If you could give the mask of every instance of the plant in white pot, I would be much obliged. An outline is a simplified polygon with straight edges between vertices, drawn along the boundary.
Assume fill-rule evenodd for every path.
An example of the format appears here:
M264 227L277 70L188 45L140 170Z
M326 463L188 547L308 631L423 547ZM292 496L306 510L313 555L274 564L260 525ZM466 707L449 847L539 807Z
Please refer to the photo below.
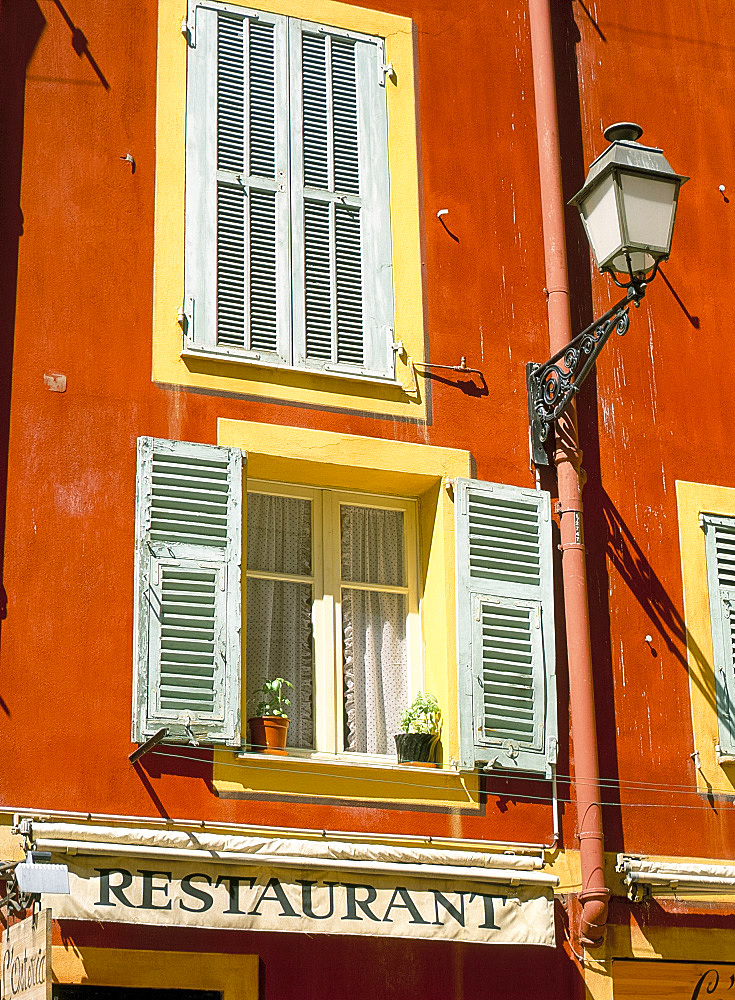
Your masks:
M436 766L436 755L441 733L441 710L437 699L429 693L419 692L410 707L403 711L400 718L401 733L395 735L398 763L419 764L423 766Z
M250 749L256 752L280 755L285 755L289 720L287 710L292 702L285 695L284 688L294 688L286 678L277 677L272 680L266 680L259 694L261 699L258 704L254 714L248 721L251 736Z

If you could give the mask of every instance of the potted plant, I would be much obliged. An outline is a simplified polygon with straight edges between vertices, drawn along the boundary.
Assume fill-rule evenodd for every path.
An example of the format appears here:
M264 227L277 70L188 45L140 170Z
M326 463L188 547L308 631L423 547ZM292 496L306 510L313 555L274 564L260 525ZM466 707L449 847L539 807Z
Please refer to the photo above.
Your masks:
M423 766L436 766L436 753L441 733L441 710L436 698L429 693L419 692L410 707L403 711L400 719L401 733L395 735L398 762L416 764Z
M287 710L291 703L285 695L284 688L294 688L289 681L282 677L277 677L272 680L266 680L260 692L261 697L254 714L248 721L251 737L250 749L256 752L278 755L286 755L286 744L289 722Z

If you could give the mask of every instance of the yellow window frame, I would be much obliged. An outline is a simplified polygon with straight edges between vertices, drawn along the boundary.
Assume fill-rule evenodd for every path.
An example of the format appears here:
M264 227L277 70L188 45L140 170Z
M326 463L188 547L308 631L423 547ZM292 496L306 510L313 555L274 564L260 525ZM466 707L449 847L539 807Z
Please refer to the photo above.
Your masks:
M184 206L187 42L181 32L182 8L180 0L160 0L158 28L152 378L154 382L269 400L375 413L418 420L428 419L427 404L412 363L425 361L424 303L417 128L414 27L411 19L329 0L264 0L254 5L260 9L385 39L386 60L395 71L386 78L394 298L394 338L403 345L396 353L396 381L383 384L375 380L298 369L261 367L252 363L194 356L184 352L180 319L184 295ZM252 7L252 3L230 0L235 6Z
M416 553L419 655L410 662L416 666L412 681L437 695L443 714L443 767L410 769L385 757L356 760L354 754L311 753L305 756L271 757L220 750L214 752L213 784L221 797L246 797L255 794L334 797L340 800L385 801L444 806L475 811L480 808L478 775L461 772L451 764L458 758L458 736L454 553L454 507L452 480L472 476L472 457L467 451L415 443L247 421L219 419L217 444L240 448L247 456L247 477L269 484L299 483L301 489L317 487L363 498L380 484L379 506L390 496L414 502L416 513Z

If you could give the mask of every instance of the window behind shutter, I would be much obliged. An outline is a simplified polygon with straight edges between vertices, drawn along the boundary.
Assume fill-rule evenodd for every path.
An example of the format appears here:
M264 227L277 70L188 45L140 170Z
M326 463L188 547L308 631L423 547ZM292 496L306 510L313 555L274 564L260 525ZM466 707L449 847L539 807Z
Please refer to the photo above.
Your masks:
M493 762L496 767L506 770L549 774L556 755L556 705L550 501L548 493L472 480L458 480L456 490L456 562L461 765Z
M291 123L294 296L294 352L295 364L388 376L392 374L392 277L388 188L386 89L381 85L382 41L294 20L290 21Z
M189 303L189 344L269 360L289 361L290 304L288 150L287 19L271 14L237 13L200 6L196 8L196 45L188 51L187 78L186 296Z
M707 567L716 687L716 697L719 728L719 751L721 755L735 756L735 657L735 518L702 513L701 520L705 535Z
M240 450L143 437L139 439L136 532L135 688L134 693L133 740L139 743L166 725L171 736L200 739L209 742L240 744L240 641L242 494L242 456Z

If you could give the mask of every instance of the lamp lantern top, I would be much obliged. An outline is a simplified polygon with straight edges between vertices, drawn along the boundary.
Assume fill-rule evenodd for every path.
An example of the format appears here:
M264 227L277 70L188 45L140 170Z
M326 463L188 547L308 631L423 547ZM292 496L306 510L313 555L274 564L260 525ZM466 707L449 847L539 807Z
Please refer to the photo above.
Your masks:
M568 203L578 208L599 269L603 272L628 275L631 280L643 280L646 275L652 276L661 261L669 257L679 189L689 178L676 174L659 148L638 143L643 131L636 123L624 122L611 125L603 132L610 145L592 163L583 187Z

